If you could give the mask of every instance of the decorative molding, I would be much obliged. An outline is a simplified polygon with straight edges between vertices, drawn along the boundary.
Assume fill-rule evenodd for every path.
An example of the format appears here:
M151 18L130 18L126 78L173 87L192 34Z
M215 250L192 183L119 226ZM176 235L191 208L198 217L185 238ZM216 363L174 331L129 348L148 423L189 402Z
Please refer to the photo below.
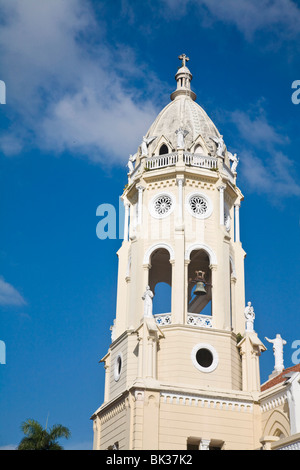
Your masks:
M208 218L212 214L213 208L212 202L209 197L205 194L198 192L194 192L187 195L185 203L187 209L192 216L200 219L204 219ZM198 206L199 206L199 210L197 211Z
M281 447L277 447L276 450L300 450L300 440L298 441Z
M151 254L156 250L160 248L166 249L169 253L170 255L170 262L174 260L175 258L175 254L172 246L166 243L157 243L148 248L148 249L145 254L143 260L143 265L150 264L150 262Z
M192 313L188 313L187 316L187 324L190 325L207 328L211 328L213 327L212 320L212 316L203 315L199 314Z
M217 258L214 252L208 245L204 244L195 243L195 244L190 245L187 249L185 253L185 260L188 261L190 260L190 255L192 251L197 250L204 250L209 256L211 266L212 265L217 265Z
M101 416L100 415L100 420L101 424L102 424L108 421L115 416L126 409L126 405L125 400L124 401L117 403L114 407L110 409Z
M148 209L152 217L160 219L167 217L173 212L176 204L176 200L173 194L168 192L161 192L163 193L156 194L151 200L148 205Z
M155 314L154 317L157 325L160 326L170 325L172 322L172 318L171 313L163 313L161 314Z
M199 407L197 406L214 409L219 409L231 411L246 412L253 412L253 403L240 400L230 400L217 397L215 398L207 396L199 395L200 396L168 392L161 392L161 398L163 399L163 403L167 403L175 405L194 406Z
M279 406L283 404L284 404L285 401L287 401L287 394L288 393L284 392L280 394L278 394L269 399L266 399L261 403L260 408L262 412L265 412L274 409Z

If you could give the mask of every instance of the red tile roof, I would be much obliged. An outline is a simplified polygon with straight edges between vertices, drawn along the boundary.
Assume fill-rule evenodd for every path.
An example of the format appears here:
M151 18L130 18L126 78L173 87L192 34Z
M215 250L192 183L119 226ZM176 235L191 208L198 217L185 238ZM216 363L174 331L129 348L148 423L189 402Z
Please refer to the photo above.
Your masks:
M281 373L268 381L261 386L261 391L264 391L288 379L284 376L288 373L291 372L300 372L300 364L298 364L296 365L283 370Z

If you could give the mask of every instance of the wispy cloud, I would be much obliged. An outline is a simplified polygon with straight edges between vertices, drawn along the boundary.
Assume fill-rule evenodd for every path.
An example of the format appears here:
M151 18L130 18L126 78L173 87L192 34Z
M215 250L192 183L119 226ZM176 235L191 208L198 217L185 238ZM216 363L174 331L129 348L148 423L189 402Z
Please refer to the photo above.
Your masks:
M284 136L269 123L263 111L253 116L248 112L236 110L231 113L230 118L237 128L242 138L246 141L252 144L260 147L263 146L268 148L272 147L276 144L281 144L288 143L289 140L287 136Z
M272 156L264 160L260 158L252 152L246 149L241 152L241 175L246 180L247 188L260 194L264 194L272 197L273 201L276 202L280 199L287 197L300 196L300 187L293 175L293 163L288 156L281 152L274 152Z
M169 12L184 15L190 6L198 7L203 23L209 24L208 20L213 21L221 21L225 23L233 25L244 35L247 40L252 40L255 34L261 31L268 32L272 32L272 38L280 35L282 39L294 39L300 36L300 10L296 3L292 0L224 0L221 2L218 0L163 0Z
M22 296L12 285L5 281L3 277L0 276L0 305L5 306L22 306L26 305L26 302Z
M59 153L69 149L95 161L114 162L127 157L129 153L134 153L148 127L156 116L157 110L148 97L157 88L153 86L158 79L152 75L149 79L146 65L138 66L133 51L127 47L115 46L108 46L105 40L105 27L97 23L90 3L79 0L40 2L33 0L8 2L0 0L0 5L2 12L2 22L0 34L0 62L7 86L7 112L12 119L11 129L1 136L0 147L3 153L10 155L20 152L25 146L32 145L44 150ZM141 82L144 93L142 100L139 91ZM107 161L108 152L111 158Z
M260 108L258 113L253 115L253 111L246 112L238 110L228 113L228 117L236 127L238 132L237 137L240 147L240 168L241 176L246 180L248 189L261 193L267 194L277 198L300 195L300 186L295 177L294 161L288 156L285 145L289 144L289 138L277 130L268 120L264 111Z

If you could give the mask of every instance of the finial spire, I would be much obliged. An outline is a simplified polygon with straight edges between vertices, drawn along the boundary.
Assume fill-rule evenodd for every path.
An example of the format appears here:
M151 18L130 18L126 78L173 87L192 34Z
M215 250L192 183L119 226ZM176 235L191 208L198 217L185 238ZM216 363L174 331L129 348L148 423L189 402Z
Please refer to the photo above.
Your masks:
M184 67L186 66L186 62L190 60L189 57L186 56L186 54L182 54L178 57L181 61L182 59L182 66Z
M171 95L171 100L174 100L178 96L183 95L183 96L192 98L192 100L196 100L196 94L191 90L190 83L192 79L192 75L190 71L186 65L187 61L189 61L189 57L186 56L186 54L182 54L177 57L182 61L182 66L178 70L175 76L177 83L177 88Z

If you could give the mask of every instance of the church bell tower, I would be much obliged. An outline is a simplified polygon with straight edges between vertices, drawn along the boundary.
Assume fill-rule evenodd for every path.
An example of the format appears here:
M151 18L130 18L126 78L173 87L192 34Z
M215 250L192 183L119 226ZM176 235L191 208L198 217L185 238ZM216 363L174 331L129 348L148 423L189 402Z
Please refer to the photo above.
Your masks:
M191 87L192 75L187 65L188 57L184 54L179 57L181 64L175 76L177 87L170 96L171 100L159 114L144 137L136 153L128 158L128 183L122 196L125 208L124 240L118 252L119 263L116 314L113 324L109 350L102 360L105 368L105 401L93 415L95 449L153 450L218 449L252 449L259 446L259 408L256 397L260 390L259 355L265 349L251 326L245 333L244 252L240 238L239 210L243 196L237 185L238 156L230 152L217 128L196 100L196 96Z

